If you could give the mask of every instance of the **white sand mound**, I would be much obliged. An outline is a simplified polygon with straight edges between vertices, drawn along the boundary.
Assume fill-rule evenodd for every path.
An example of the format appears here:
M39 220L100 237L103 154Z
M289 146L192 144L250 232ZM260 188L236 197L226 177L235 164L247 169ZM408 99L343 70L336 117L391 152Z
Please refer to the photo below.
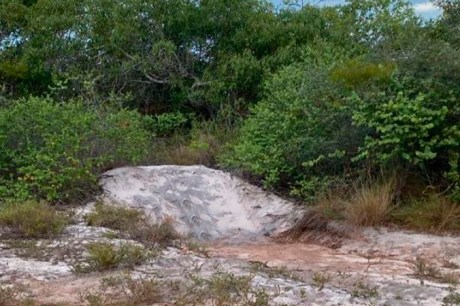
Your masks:
M143 209L154 223L171 216L175 221L176 229L184 235L190 235L196 238L208 240L223 238L235 238L239 240L246 240L252 237L275 234L290 228L302 214L301 208L295 208L293 204L248 183L227 173L202 166L149 166L147 167L128 167L115 169L107 172L102 176L101 182L104 192L104 200L116 204Z

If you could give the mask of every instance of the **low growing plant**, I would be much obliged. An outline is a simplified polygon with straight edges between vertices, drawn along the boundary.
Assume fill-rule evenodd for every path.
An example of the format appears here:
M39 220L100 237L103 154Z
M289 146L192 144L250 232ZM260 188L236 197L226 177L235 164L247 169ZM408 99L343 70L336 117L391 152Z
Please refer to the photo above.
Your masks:
M454 231L460 230L460 206L446 197L437 195L429 195L429 196L416 199L412 199L409 203L402 204L391 213L391 218L398 223L408 227L420 230L431 231L436 232L453 230Z
M142 211L132 208L126 208L118 206L105 204L101 203L97 203L93 211L86 216L87 224L93 226L101 226L120 231L120 235L124 236L127 238L137 240L149 248L154 248L159 245L164 246L171 244L175 240L179 239L180 236L174 228L173 223L173 219L168 218L158 223L153 224Z
M153 254L146 250L141 246L130 243L123 243L117 246L110 243L99 242L97 243L92 243L87 246L88 256L86 259L73 265L73 271L76 273L86 273L90 272L111 270L121 268L131 268L144 262Z
M143 213L140 211L135 209L118 206L104 204L100 202L97 202L93 210L85 217L86 221L89 226L96 226L105 227L116 230L123 231L127 231L138 223L142 221L144 217Z
M69 218L62 213L58 211L47 203L42 201L41 202L31 200L20 203L16 202L10 202L0 206L0 228L3 228L10 235L14 237L33 238L46 238L57 235L63 231L64 227L69 223Z

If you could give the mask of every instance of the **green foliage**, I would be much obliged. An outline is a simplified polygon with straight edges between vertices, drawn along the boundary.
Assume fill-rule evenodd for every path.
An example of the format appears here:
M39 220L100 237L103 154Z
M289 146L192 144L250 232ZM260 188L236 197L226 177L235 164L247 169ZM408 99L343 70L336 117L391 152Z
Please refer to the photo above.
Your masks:
M366 140L364 148L361 151L359 157L366 157L375 158L383 163L393 159L402 159L414 165L419 165L428 160L434 159L437 155L438 150L446 140L441 133L449 109L445 106L439 105L436 109L432 109L427 105L426 96L421 94L412 99L400 91L394 99L385 100L389 98L384 97L379 101L367 101L357 100L356 103L360 105L355 112L353 117L355 124L367 127L376 132L374 137L369 136ZM455 141L455 139L448 139L447 142Z
M415 95L408 92L399 91L395 94L381 92L373 98L366 96L366 100L356 97L352 100L358 105L353 115L354 124L368 128L370 131L356 159L366 158L384 166L400 166L407 169L415 166L424 170L431 170L430 166L436 161L436 171L445 171L444 175L454 186L454 191L459 182L458 153L460 149L460 128L457 122L451 120L457 116L455 104L459 104L455 97L444 99L435 94L429 94L419 93Z
M395 65L391 63L378 64L376 63L366 63L358 59L352 59L354 60L349 60L342 64L331 72L331 76L333 80L338 81L342 81L348 86L355 88L359 86L365 86L370 83L377 82L385 82L389 81L393 72L395 68Z
M160 136L165 136L169 135L183 126L188 120L187 116L185 114L178 112L173 113L166 113L159 115L153 116L153 127L155 135Z
M122 110L110 113L102 112L86 107L77 101L65 104L59 104L47 99L31 98L13 102L6 107L0 109L0 168L1 179L0 194L5 197L27 198L34 197L52 201L76 199L80 195L88 194L94 187L98 173L110 166L139 162L145 155L150 141L149 135L144 128L142 119L136 112Z
M131 268L144 262L149 258L150 254L141 246L128 243L123 243L118 246L108 243L99 242L90 244L87 247L88 253L88 258L83 262L76 263L73 267L74 273L87 273L97 271L104 271L119 268Z
M345 162L349 161L353 143L359 140L359 133L351 124L349 109L343 96L343 91L330 81L327 70L322 67L311 67L307 69L303 66L296 65L287 67L274 76L266 85L266 98L253 108L251 117L246 120L240 132L240 136L235 145L231 154L224 157L223 163L263 177L266 186L289 184L297 186L294 191L297 195L303 194L305 198L319 190L318 187L327 185L334 180L334 176L344 170Z
M5 203L0 206L0 228L6 229L8 233L15 237L34 238L48 238L56 235L60 233L68 223L68 218L45 202L27 201L22 203L16 202L9 202Z

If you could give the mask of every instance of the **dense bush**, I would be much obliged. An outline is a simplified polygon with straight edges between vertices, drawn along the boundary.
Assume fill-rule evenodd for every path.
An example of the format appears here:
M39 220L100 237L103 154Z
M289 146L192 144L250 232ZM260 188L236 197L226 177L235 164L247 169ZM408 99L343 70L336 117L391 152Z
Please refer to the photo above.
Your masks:
M94 187L99 172L111 166L138 162L144 157L150 144L150 138L144 127L142 117L135 112L122 110L111 112L100 111L86 107L78 101L64 104L41 98L30 98L12 102L7 106L0 109L0 197L27 198L31 197L51 200L78 200L79 196L88 194Z
M252 114L245 122L241 130L240 136L231 153L223 158L223 165L236 167L263 177L267 186L291 185L297 194L307 196L312 191L318 191L334 181L334 177L343 173L361 139L360 131L351 125L350 107L346 103L343 90L329 79L328 70L310 66L307 70L304 65L294 65L285 68L266 83L266 97L252 109Z
M370 131L361 147L360 152L356 159L368 159L384 167L396 167L399 171L410 170L422 172L430 178L439 180L438 176L443 175L448 182L453 185L454 197L460 181L459 170L460 146L459 103L457 97L450 95L445 98L434 92L418 92L411 90L409 86L403 86L406 90L380 92L372 97L367 95L364 99L357 97L353 99L357 106L353 114L354 124L366 127Z

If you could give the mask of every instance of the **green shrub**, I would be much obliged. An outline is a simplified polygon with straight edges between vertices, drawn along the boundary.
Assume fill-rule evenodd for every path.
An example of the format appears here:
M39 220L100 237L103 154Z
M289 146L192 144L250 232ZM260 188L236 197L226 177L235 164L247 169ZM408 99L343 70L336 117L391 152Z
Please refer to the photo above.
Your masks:
M29 201L22 203L7 203L0 207L0 228L5 228L9 234L19 237L32 238L40 238L53 236L60 233L68 223L68 218L45 202Z
M351 125L351 117L350 108L346 105L342 89L331 81L326 67L319 67L303 65L293 65L285 68L275 75L266 85L266 98L253 107L250 116L244 123L237 140L233 146L230 154L226 154L220 159L223 165L241 170L262 177L266 186L289 186L294 189L293 194L309 199L325 190L344 173L345 167L353 155L361 140L359 130Z
M96 271L103 271L120 268L131 268L144 262L150 257L151 253L146 250L141 246L128 243L124 243L118 246L108 243L98 242L89 244L87 248L89 254L87 259L82 262L76 263L73 267L74 272L79 273L86 273Z
M218 156L226 149L226 144L235 137L235 131L234 127L228 126L219 121L202 121L204 122L193 121L192 128L187 134L181 134L177 133L163 139L163 144L155 147L154 158L158 164L193 165L199 164L212 167L216 165Z
M46 199L50 201L77 199L81 196L89 193L94 187L99 173L107 168L128 163L139 162L146 154L150 139L140 115L133 111L122 110L110 112L89 108L77 101L72 101L65 104L58 104L48 99L30 98L13 102L0 110L0 196L6 197Z
M427 175L438 179L434 184L440 185L439 177L443 175L449 182L454 197L459 195L460 171L459 163L460 159L460 127L458 123L460 118L460 108L457 98L452 95L442 96L435 92L415 93L409 88L410 84L395 82L395 86L405 86L407 90L393 90L381 91L373 96L365 95L361 98L357 96L352 100L357 106L353 114L354 124L366 128L369 132L355 160L366 159L382 167L398 167L404 169L414 169Z
M187 116L179 112L174 113L168 113L157 115L153 117L152 127L154 132L157 136L166 136L170 134L184 125L188 120Z

